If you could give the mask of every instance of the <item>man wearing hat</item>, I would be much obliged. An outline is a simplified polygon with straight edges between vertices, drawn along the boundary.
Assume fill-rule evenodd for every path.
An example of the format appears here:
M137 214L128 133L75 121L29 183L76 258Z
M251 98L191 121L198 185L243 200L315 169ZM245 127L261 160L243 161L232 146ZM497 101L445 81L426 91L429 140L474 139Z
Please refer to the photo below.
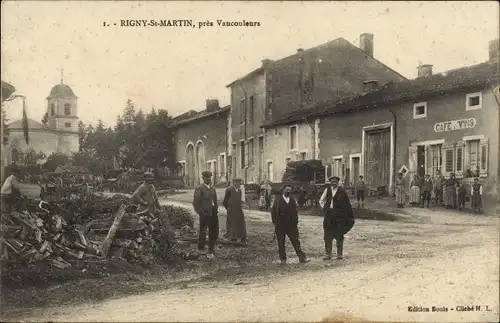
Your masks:
M139 204L139 208L138 211L143 211L147 209L149 212L153 214L161 209L154 185L153 185L155 178L153 172L144 172L144 181L135 191L132 195L131 198L133 202Z
M202 175L204 183L200 185L195 189L193 201L193 206L195 211L199 216L199 227L198 248L199 252L205 250L206 238L206 232L208 228L208 242L208 258L214 258L214 249L219 233L218 210L217 195L215 190L211 185L212 172L208 171L203 171Z
M292 186L290 185L284 185L282 188L282 195L276 198L271 209L272 221L275 227L275 232L278 243L278 250L280 259L282 264L286 264L285 239L287 235L299 259L299 262L304 263L308 262L305 253L302 251L299 239L298 222L298 216L297 205L295 201L291 196Z
M337 259L343 259L343 249L344 235L351 230L354 224L353 210L349 199L344 189L338 185L340 179L336 175L329 178L330 184L324 191L319 202L324 212L324 219L323 224L324 232L325 254L324 260L330 260L332 257L333 238L336 240L337 250Z
M1 192L2 204L10 207L14 207L19 205L21 197L21 194L19 186L19 180L20 172L19 168L16 167L11 170L11 175L7 177L3 184L1 188Z
M242 180L239 178L235 178L233 181L233 186L231 186L226 189L223 204L227 211L227 220L226 225L227 235L230 240L235 241L238 239L240 239L242 243L246 243L247 234L246 229L246 225L243 211L242 206L242 191L240 187Z

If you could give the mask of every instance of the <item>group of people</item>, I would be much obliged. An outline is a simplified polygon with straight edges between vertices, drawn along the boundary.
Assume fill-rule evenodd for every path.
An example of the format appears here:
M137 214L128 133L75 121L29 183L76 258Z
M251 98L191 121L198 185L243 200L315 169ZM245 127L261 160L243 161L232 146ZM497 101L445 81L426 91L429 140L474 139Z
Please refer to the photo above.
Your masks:
M338 260L343 258L344 235L351 230L354 224L353 210L347 194L343 188L339 186L339 178L335 176L329 178L330 183L318 201L324 212L324 221L323 221L325 252L324 260L332 259L333 241L335 238L337 251L336 256ZM275 198L273 204L270 208L271 217L278 246L278 252L281 263L286 265L287 259L284 240L288 237L301 263L305 263L309 261L301 246L298 225L298 203L290 196L293 189L292 185L284 185L281 189L281 194ZM214 257L216 242L219 236L218 205L216 189L211 185L212 172L207 171L202 173L203 183L194 190L193 207L199 218L198 250L203 252L208 244L208 259ZM244 193L241 187L241 179L235 178L232 185L226 189L222 205L227 209L227 238L233 241L240 240L242 244L247 242L247 233L243 209ZM208 230L208 243L206 238Z
M483 189L478 177L475 177L472 184L468 185L464 182L460 182L456 177L454 173L450 174L449 178L445 178L439 171L433 179L428 173L422 178L418 175L414 175L409 187L409 204L412 206L430 207L431 200L435 200L435 206L443 205L449 209L464 209L467 198L470 197L470 205L471 209L474 213L478 213L482 212L482 199ZM404 207L406 193L403 173L399 173L395 183L396 203L398 207Z

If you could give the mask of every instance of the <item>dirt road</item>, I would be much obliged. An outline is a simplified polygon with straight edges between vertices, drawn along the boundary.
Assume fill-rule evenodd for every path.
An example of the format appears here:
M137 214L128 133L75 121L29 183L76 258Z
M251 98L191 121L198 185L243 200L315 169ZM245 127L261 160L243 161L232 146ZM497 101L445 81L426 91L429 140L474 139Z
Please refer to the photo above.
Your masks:
M470 322L497 322L499 313L499 292L498 217L475 217L463 214L451 214L438 210L433 211L416 209L409 210L403 221L390 222L358 220L355 227L346 238L346 258L342 261L323 262L320 258L322 253L321 217L302 216L299 225L304 248L313 261L305 265L296 264L297 260L289 255L293 263L284 268L270 262L265 275L239 275L234 273L221 279L203 283L195 282L162 291L109 300L102 303L35 310L28 314L15 315L15 320L86 321L319 321L324 319L352 321L356 318L387 321ZM263 225L269 225L269 216L266 212L246 211L247 218ZM171 204L186 205L186 197L181 196L162 201ZM430 312L408 312L408 306L428 308ZM448 312L432 312L432 306L447 308ZM460 311L459 305L475 311ZM224 211L220 220L224 222Z
M401 258L390 261L361 266L348 260L346 266L332 266L321 271L309 272L304 271L288 277L270 277L266 279L250 279L229 283L198 284L187 288L147 294L108 301L97 305L52 309L24 318L24 320L79 321L297 321L318 321L327 318L334 319L359 317L371 320L402 321L495 322L498 318L498 241L490 239L480 247L472 247L451 251L442 251L431 258L409 259ZM408 306L446 306L449 312L408 313ZM481 311L459 312L457 306L481 306Z

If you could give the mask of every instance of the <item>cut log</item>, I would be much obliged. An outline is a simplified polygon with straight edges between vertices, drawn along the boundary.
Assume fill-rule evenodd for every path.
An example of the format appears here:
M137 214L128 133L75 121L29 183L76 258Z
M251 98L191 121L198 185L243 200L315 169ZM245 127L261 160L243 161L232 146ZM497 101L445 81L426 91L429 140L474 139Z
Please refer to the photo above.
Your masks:
M108 254L109 249L119 227L120 223L122 219L125 214L126 209L126 205L121 203L120 207L116 213L114 219L114 221L108 232L107 236L103 242L101 248L101 252L103 256L107 256Z
M85 246L89 245L88 244L86 239L83 233L79 230L75 230L75 231L78 235L80 240L80 243Z

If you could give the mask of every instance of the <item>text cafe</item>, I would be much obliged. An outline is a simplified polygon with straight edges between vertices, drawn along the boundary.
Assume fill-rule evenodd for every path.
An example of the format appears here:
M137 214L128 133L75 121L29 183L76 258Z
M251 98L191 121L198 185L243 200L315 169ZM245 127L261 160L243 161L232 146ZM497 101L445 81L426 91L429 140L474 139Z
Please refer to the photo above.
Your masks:
M435 123L428 131L433 133L434 140L429 140L421 142L414 142L409 145L409 163L408 168L409 174L418 174L422 176L426 174L435 175L439 170L444 176L448 177L450 173L455 173L457 178L472 177L476 176L483 177L487 177L488 169L488 139L481 135L465 135L477 126L476 118L465 118L467 119L448 120Z

